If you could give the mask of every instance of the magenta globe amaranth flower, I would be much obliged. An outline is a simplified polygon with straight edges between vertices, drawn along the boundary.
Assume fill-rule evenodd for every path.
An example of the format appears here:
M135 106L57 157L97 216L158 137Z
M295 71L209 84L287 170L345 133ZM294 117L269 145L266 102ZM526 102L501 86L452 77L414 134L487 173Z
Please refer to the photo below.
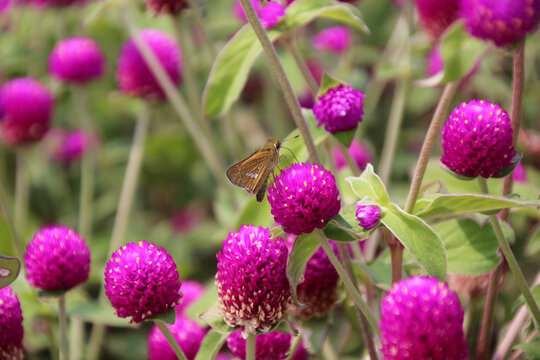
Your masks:
M290 334L284 334L276 332L272 332L267 334L257 334L255 348L256 354L255 358L258 360L279 360L286 359L290 348L292 335ZM229 349L234 357L240 359L246 359L246 341L242 336L241 331L237 330L228 336L226 341Z
M204 294L206 289L203 284L199 283L198 281L190 280L183 280L180 291L182 292L182 302L176 306L177 313L183 313L185 309L201 298Z
M136 243L129 243L123 246L113 253L106 266L105 273L105 292L116 311L116 315L122 318L131 317L133 322L138 323L153 315L166 312L176 306L181 301L181 283L176 265L173 259L165 250L143 240Z
M329 219L338 214L341 207L338 190L335 179L331 172L325 169L321 165L305 163L300 164L296 163L282 171L268 190L268 199L271 206L271 212L276 222L282 226L285 232L297 235L311 232L316 228L322 228Z
M313 37L312 42L314 48L319 51L331 52L332 53L341 54L345 52L350 49L352 35L348 27L344 26L337 26L333 27L330 27L323 30L318 33Z
M481 39L492 41L498 46L505 46L523 39L528 33L532 33L536 28L540 20L540 0L471 0L463 3L461 10L461 16L464 20L467 31L472 35Z
M524 183L528 182L527 170L521 161L516 167L514 170L513 175L513 179L515 183Z
M19 360L23 359L23 347L22 343L24 331L22 322L23 320L21 306L17 296L10 287L0 289L0 359L13 360Z
M468 356L468 346L464 338L463 327L464 312L455 293L450 290L446 284L434 278L418 277L412 277L394 284L383 300L381 306L381 318L380 323L382 350L385 360L416 360L420 359L443 360L465 360Z
M370 163L372 161L372 157L371 152L363 143L355 139L351 143L348 149L349 153L357 165L360 170L363 171L369 162ZM332 151L333 158L337 169L339 170L345 167L347 164L346 160L339 146L335 146Z
M123 46L120 53L116 75L116 80L121 91L126 94L137 96L149 99L165 99L165 93L154 76L135 44L134 40L130 39ZM171 80L173 84L178 85L181 79L181 52L175 40L169 35L158 30L150 29L144 29L139 32L139 36L150 48Z
M451 170L460 175L475 177L479 175L485 178L496 176L502 170L512 165L512 161L516 153L513 147L513 132L509 116L505 110L498 105L484 100L472 100L467 103L463 103L453 110L442 131L442 140L443 154L441 158L441 163Z
M416 5L419 15L420 23L425 31L431 36L436 39L440 38L444 31L459 17L460 4L460 0L415 0Z
M26 270L26 277L30 284L35 287L44 290L52 291L59 290L68 290L86 281L88 277L90 269L90 252L85 240L73 230L62 225L45 227L37 232L27 246L24 258Z
M76 130L69 132L65 132L59 129L53 129L56 130L52 135L52 129L49 133L52 138L53 152L52 156L53 160L67 166L79 159L87 152L98 145L99 141L96 135L80 130ZM50 138L48 134L46 138Z
M261 7L258 13L261 23L266 29L270 29L276 26L279 22L285 15L285 11L286 7L282 4L275 1L271 1Z
M185 8L189 6L187 0L145 0L146 5L148 9L155 13L172 14L177 14L181 12Z
M361 91L351 88L351 85L346 85L340 84L331 88L325 93L318 96L318 100L313 108L313 112L318 121L318 126L324 125L326 130L334 134L338 132L355 129L358 123L362 121L363 111L363 99L365 96Z
M359 223L360 227L364 228L365 230L369 230L377 226L379 223L381 215L381 211L379 207L375 205L368 205L362 204L360 200L356 205L356 218Z
M9 145L14 146L36 142L42 138L49 128L52 116L53 108L53 97L47 88L40 82L32 78L18 78L6 82L0 92L0 127L2 140Z
M206 330L195 322L187 317L178 315L174 325L166 325L170 331L188 360L193 360L196 356L203 339L206 334ZM148 360L178 360L177 356L167 340L157 325L154 325L148 335Z
M82 84L98 78L103 74L105 61L104 56L99 46L94 40L84 37L75 37L62 40L56 45L49 56L49 73L58 79L65 82Z
M237 232L231 232L224 240L222 249L217 256L218 261L215 282L217 288L219 309L225 321L231 326L240 326L244 334L266 331L286 315L291 301L290 287L286 275L288 251L282 238L272 239L269 229L244 224Z
M295 315L306 319L314 317L318 318L324 316L335 304L338 298L338 287L339 277L334 267L330 261L323 248L319 247L318 249L307 262L302 282L296 286L296 293L298 301L306 306L302 308L292 305L291 312ZM329 242L335 254L338 253L337 246L334 242Z

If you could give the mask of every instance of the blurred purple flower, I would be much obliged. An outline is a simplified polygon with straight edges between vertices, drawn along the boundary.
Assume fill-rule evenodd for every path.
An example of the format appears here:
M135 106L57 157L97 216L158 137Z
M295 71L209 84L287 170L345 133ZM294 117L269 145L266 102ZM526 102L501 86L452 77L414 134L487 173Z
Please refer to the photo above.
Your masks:
M457 174L475 177L479 175L486 178L496 175L501 170L510 166L516 153L513 146L513 132L509 116L505 110L498 105L484 100L472 100L467 103L463 103L454 109L444 127L442 133L442 140L443 154L440 162Z
M520 162L516 167L513 172L513 179L515 183L524 183L528 182L527 170L526 169L522 162Z
M266 331L286 315L291 301L290 287L287 278L286 271L288 251L282 238L272 239L269 229L244 224L237 232L231 232L224 240L222 249L217 256L218 261L215 282L217 288L219 309L226 323L232 326L241 326L243 334L255 333L259 331Z
M16 294L10 287L0 289L0 359L13 360L22 360L24 356L22 342L24 333L22 312L20 303Z
M53 160L67 166L79 159L89 150L96 147L99 143L99 139L96 135L88 133L82 130L75 130L70 132L62 131L58 131L61 129L54 129L55 131L50 131L46 138L52 138L53 145L54 147L52 156Z
M498 46L506 46L525 38L526 35L535 31L540 20L540 0L471 0L462 3L461 12L461 17L464 19L465 27L470 34L481 39L492 41Z
M29 283L34 287L41 289L50 291L61 290L68 290L86 281L88 277L90 269L90 251L85 241L73 230L67 227L55 225L45 227L39 230L28 244L24 255L24 259L26 270L26 277Z
M368 163L372 163L372 156L370 151L363 143L358 140L354 139L348 149L351 156L354 159L360 170L364 170ZM332 153L334 161L338 170L344 168L347 164L344 156L339 146L334 146Z
M106 266L105 273L105 292L116 311L116 315L122 318L132 317L132 322L139 323L151 316L168 311L180 303L181 299L180 287L181 283L176 265L173 259L165 250L143 240L136 243L129 243L123 246L113 253Z
M380 322L382 350L385 360L415 360L420 359L443 360L465 360L468 356L468 347L463 334L463 323L464 313L457 296L449 289L448 285L434 278L418 277L412 277L394 284L383 300L381 306L381 318Z
M435 39L439 39L444 32L459 16L460 4L460 0L415 0L416 5L418 12L421 26L427 33Z
M74 37L65 39L58 43L52 51L49 57L49 73L58 79L65 82L82 84L98 78L103 74L105 58L103 53L98 45L94 40L84 37Z
M296 163L283 170L268 190L268 198L275 221L282 226L285 232L297 235L311 232L316 228L322 228L329 219L338 214L341 207L339 197L339 191L336 185L335 179L331 172L325 169L321 165L305 163L300 164Z
M285 6L276 1L262 2L259 0L251 0L254 9L260 20L262 25L267 29L272 28L277 25L282 17L285 16ZM233 6L233 13L236 18L242 22L248 22L246 15L242 6L240 0L237 0Z
M177 315L174 325L166 325L170 331L188 360L193 360L196 356L202 341L206 334L206 330L194 321L184 316ZM157 325L154 325L148 335L148 360L178 360L177 356L167 340Z
M165 93L152 73L143 58L132 39L130 39L123 46L120 53L116 75L116 80L121 91L126 94L137 96L152 100L165 98ZM173 84L178 85L181 80L181 52L175 40L167 34L158 30L150 29L144 29L139 32L140 38L149 46L169 77Z
M346 85L340 84L327 90L327 92L318 96L318 100L313 108L313 112L318 121L318 126L324 125L325 129L332 134L343 131L351 130L356 128L358 123L362 121L363 111L363 99L365 96L361 91L351 88L351 85Z
M177 14L181 12L185 8L189 6L187 0L145 0L146 5L149 10L157 14L161 13L166 14Z
M333 53L340 54L344 53L349 50L352 42L351 36L352 38L351 32L349 28L345 26L333 26L325 29L321 31L314 36L312 40L312 44L315 49L319 51L323 51Z
M182 298L182 302L175 307L176 311L180 314L184 312L186 308L187 308L194 303L203 296L206 290L203 284L197 281L193 280L183 280L180 290L183 294Z
M255 358L258 360L281 360L286 359L290 348L292 335L290 334L284 334L275 332L264 334L258 334L256 338L256 342L255 346L256 354ZM237 330L228 336L226 341L229 349L235 358L246 359L246 341L242 336L241 330Z
M11 146L16 146L36 142L42 138L49 128L52 116L53 108L53 97L47 88L40 82L32 78L16 78L5 83L0 92L0 114L2 114L2 118L0 122L1 130L0 136L5 143Z

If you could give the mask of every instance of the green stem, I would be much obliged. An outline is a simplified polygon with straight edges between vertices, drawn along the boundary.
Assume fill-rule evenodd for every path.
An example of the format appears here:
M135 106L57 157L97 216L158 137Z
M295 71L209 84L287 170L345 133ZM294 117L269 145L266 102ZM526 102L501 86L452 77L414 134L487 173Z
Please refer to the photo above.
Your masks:
M249 333L247 338L246 341L246 360L255 360L256 358L256 338L257 334L251 333Z
M67 333L67 318L65 304L65 295L61 295L63 296L58 297L59 319L60 344L59 349L59 360L68 360L68 356Z
M204 133L189 110L185 100L181 97L173 83L163 68L148 44L141 39L137 29L129 13L129 8L124 0L121 15L127 27L137 49L140 53L163 90L173 108L177 113L179 118L184 124L190 135L201 152L207 163L216 181L226 190L232 204L237 203L231 186L226 182L225 170L220 160L217 149L214 147L215 142Z
M81 164L81 178L80 191L79 208L78 231L81 236L88 240L91 234L93 206L94 186L95 160L93 147L92 146L84 151ZM84 88L76 85L73 89L74 96L82 122L81 126L87 136L94 136L94 127L90 118Z
M396 83L387 127L379 165L379 175L383 183L387 186L389 186L388 182L390 178L392 165L394 160L395 151L398 138L404 113L406 97L409 86L409 80L404 78L399 78Z
M172 348L179 360L187 360L186 356L185 355L174 337L167 326L163 321L158 320L154 320L155 325L156 324L163 334Z
M216 57L216 50L213 43L210 39L208 34L206 30L206 24L203 19L203 17L196 0L188 0L188 3L194 14L195 22L201 32L203 43L206 45L208 53L210 57L210 62L213 62Z
M517 285L520 290L531 313L535 320L535 326L540 326L540 310L534 299L523 274L516 259L513 254L508 242L504 235L498 219L496 215L490 215L489 217L499 244L501 250ZM478 176L478 181L480 186L481 192L485 194L489 194L487 182L484 178Z
M254 10L253 6L250 0L240 0L246 16L263 48L270 65L272 71L276 77L292 116L296 124L299 129L309 154L309 160L314 163L322 163L311 134L308 127L307 121L303 115L296 95L288 78L274 47Z
M393 284L399 281L402 277L402 272L403 254L404 248L403 244L394 237L395 236L384 228L383 236L390 250L391 258L391 266L392 282Z
M292 55L294 59L297 66L301 72L313 95L316 96L319 90L319 86L310 71L304 59L297 46L296 37L296 33L293 33L290 38L285 40L285 44Z
M70 360L78 360L82 359L84 330L84 323L81 319L74 317L70 317Z
M353 301L365 317L371 327L372 330L375 334L380 335L380 330L376 320L353 283L331 248L323 232L319 229L315 229L314 232L320 244L343 282Z
M452 100L459 86L459 80L457 80L447 84L444 89L432 119L426 135L414 173L411 185L404 209L407 213L412 213L415 205L426 169L433 146L443 124Z
M21 148L16 150L16 163L15 186L14 213L14 218L13 218L15 230L21 240L26 234L26 218L28 214L28 200L29 190L28 167L28 148Z
M288 356L287 357L285 360L292 360L294 357L299 347L302 342L302 336L303 335L299 334L293 338L293 341L290 347Z
M354 176L360 176L361 172L361 171L356 162L353 158L350 153L349 148L339 141L337 141L338 146L340 149L342 153L349 168Z
M132 205L143 156L144 146L149 125L150 119L150 112L146 103L137 120L134 136L125 173L115 218L108 252L108 256L122 244L127 226ZM101 345L105 334L105 326L102 324L94 324L90 337L88 349L88 360L98 360ZM104 287L101 286L98 300L103 303L106 297L104 291Z
M355 304L355 308L357 316L361 329L361 333L369 353L370 359L374 360L378 360L377 354L369 326L366 319L358 305ZM345 243L338 243L338 247L340 256L342 260L346 273L349 278L353 280L353 285L358 292L357 282L352 269L352 265L348 249Z

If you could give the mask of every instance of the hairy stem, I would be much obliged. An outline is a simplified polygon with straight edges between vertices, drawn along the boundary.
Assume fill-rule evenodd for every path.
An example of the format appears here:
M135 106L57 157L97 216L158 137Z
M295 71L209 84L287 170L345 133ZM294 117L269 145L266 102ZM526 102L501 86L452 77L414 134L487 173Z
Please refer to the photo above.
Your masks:
M298 100L274 47L254 10L253 6L250 0L240 0L246 16L263 48L270 65L272 71L276 77L282 91L285 99L296 125L299 129L309 154L309 160L314 163L322 163L308 126L307 121L303 116Z
M59 332L60 338L59 345L60 343L59 350L59 360L68 360L68 356L67 333L67 319L65 303L65 295L61 295L63 296L58 297L59 321Z

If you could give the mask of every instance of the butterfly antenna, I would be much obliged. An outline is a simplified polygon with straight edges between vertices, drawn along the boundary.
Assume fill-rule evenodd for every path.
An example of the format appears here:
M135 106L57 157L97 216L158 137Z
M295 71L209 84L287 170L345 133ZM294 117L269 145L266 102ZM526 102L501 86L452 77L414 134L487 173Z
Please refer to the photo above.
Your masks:
M282 146L281 148L287 149L293 156L295 159L297 163L301 163L299 161L294 154L289 148Z
M298 135L295 136L291 138L283 140L282 143L287 142L289 141L300 137L299 133Z

